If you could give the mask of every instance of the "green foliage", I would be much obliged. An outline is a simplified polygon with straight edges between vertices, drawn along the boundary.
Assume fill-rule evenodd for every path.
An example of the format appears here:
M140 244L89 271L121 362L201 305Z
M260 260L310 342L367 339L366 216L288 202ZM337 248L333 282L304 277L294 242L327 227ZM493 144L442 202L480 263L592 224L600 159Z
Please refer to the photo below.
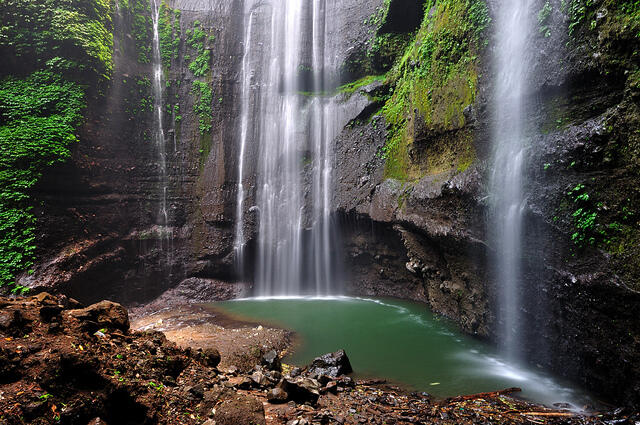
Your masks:
M197 52L195 60L190 63L189 66L190 71L197 77L205 77L210 71L210 64L211 58L210 51L205 48L205 42L207 39L207 35L201 27L200 21L194 21L194 29L187 30L186 34L187 36L187 44ZM212 36L209 40L213 40Z
M551 31L549 25L549 19L553 10L549 0L547 0L538 14L539 32L547 38L551 36Z
M37 182L45 169L70 157L70 145L77 141L75 129L82 117L81 113L84 107L84 89L76 83L67 81L50 71L39 71L25 78L7 77L0 81L0 285L11 285L16 274L32 266L35 249L35 220L30 203L30 190Z
M602 206L601 202L594 204L591 199L584 184L578 184L566 194L570 197L575 209L571 214L574 224L574 231L571 236L572 242L580 248L584 248L588 245L594 246L598 241L606 236L606 231L597 223L598 215L598 211Z
M151 17L151 6L149 0L120 0L120 9L128 16L130 21L138 55L138 62L146 64L151 62L152 51L153 25Z
M159 19L158 23L160 50L163 64L166 68L170 68L172 60L176 60L178 57L181 31L180 28L180 11L172 9L163 1L160 7Z
M588 28L592 30L598 26L597 15L598 10L606 10L607 14L606 19L611 23L617 22L621 27L625 27L631 30L636 37L640 37L640 0L606 0L602 1L588 0L565 0L566 11L569 17L569 34L574 36L578 29L582 28L586 23L590 24Z
M153 112L153 106L154 102L152 97L151 80L147 77L136 77L136 86L132 94L133 98L137 99L137 107L136 107L129 111L132 116Z
M212 107L213 99L213 93L211 88L207 83L196 80L192 84L192 88L191 92L197 100L194 103L194 112L197 114L199 122L199 131L202 136L211 132L212 126L212 117L213 111Z
M112 53L113 47L112 19L113 5L112 0L5 0L0 2L0 15L3 19L0 28L0 55L5 61L0 72L0 285L12 285L14 293L26 290L14 284L15 275L33 266L35 250L35 219L32 208L31 191L47 168L64 161L71 156L70 146L77 141L76 130L82 119L82 112L85 107L85 91L88 86L94 87L110 78L113 67Z
M0 28L0 55L4 61L0 76L17 73L26 74L44 68L54 71L70 74L109 79L113 68L112 59L113 40L112 27L112 0L2 0L0 4L0 14L2 21Z
M487 7L484 0L432 0L425 3L425 11L435 7L435 12L430 18L427 13L413 43L408 46L402 58L396 62L388 77L393 87L393 93L381 110L389 127L388 140L381 153L386 160L385 176L405 180L411 177L408 153L414 135L412 126L416 119L409 119L417 113L426 126L434 130L447 131L459 129L464 126L463 110L475 100L477 85L477 55L486 44L484 32L490 21ZM457 167L464 170L470 164L468 157ZM462 151L469 153L469 147L461 147Z

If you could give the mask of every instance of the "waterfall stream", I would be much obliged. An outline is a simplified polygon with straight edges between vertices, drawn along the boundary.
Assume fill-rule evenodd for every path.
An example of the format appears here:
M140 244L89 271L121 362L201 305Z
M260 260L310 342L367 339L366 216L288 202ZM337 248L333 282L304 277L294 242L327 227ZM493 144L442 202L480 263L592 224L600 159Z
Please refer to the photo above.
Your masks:
M152 135L154 144L157 151L159 172L160 186L159 190L160 198L157 223L160 227L159 238L161 247L169 256L171 253L172 231L169 227L169 220L167 206L168 178L167 171L167 160L166 143L163 119L163 110L164 106L163 95L163 76L162 57L160 47L159 27L160 9L160 0L152 0L151 5L152 8L151 13L153 28L152 62L153 76L152 86L153 102L153 109L154 117Z
M336 134L336 102L326 95L337 69L331 55L326 54L328 36L338 32L329 30L330 23L325 17L329 1L315 0L311 2L278 0L268 5L258 1L246 5L244 56L242 67L242 108L235 244L236 257L239 265L243 262L245 199L246 152L248 143L257 143L257 169L256 206L249 208L258 214L257 243L256 293L261 296L309 293L317 295L332 293L336 279L332 251L334 244L331 230L332 142Z
M498 12L496 25L497 35L495 54L495 100L493 137L494 143L494 156L492 173L490 181L490 192L493 200L491 222L491 233L495 250L494 264L498 286L502 325L500 331L501 343L508 358L514 360L518 358L519 336L521 324L520 311L523 301L520 296L522 252L522 226L525 201L523 194L523 170L526 164L525 123L526 110L523 99L527 89L527 75L530 65L528 42L531 37L534 1L530 0L504 1Z

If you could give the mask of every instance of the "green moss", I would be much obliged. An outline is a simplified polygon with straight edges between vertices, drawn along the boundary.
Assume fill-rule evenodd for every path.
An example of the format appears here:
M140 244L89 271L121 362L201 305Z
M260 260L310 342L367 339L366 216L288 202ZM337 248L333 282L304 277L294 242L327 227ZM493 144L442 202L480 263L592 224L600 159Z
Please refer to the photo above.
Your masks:
M352 94L358 91L362 88L367 86L375 82L382 82L386 80L386 75L371 75L362 78L356 81L342 85L336 90L341 93Z
M195 59L188 65L190 70L196 77L205 77L210 71L211 54L210 50L206 49L205 43L207 39L211 42L215 39L213 36L207 37L207 33L202 29L199 21L195 21L193 29L187 30L186 34L187 36L187 44L196 51L197 55Z
M165 68L171 68L171 61L178 59L180 39L181 35L180 22L180 11L171 9L163 0L160 9L158 24L160 46L160 50L163 64Z
M212 126L212 119L213 109L212 105L213 101L213 95L211 87L205 82L195 80L192 84L191 94L195 97L194 107L194 111L198 117L199 123L199 131L202 136L211 132Z
M640 2L637 0L604 0L600 1L590 0L564 0L565 9L569 17L569 23L568 28L569 34L579 41L580 37L579 34L588 31L598 31L606 33L612 30L620 36L620 40L627 38L640 38Z
M424 6L429 10L435 5L435 13L430 17L426 14L414 41L408 46L403 56L389 73L389 80L394 92L381 110L389 127L388 141L382 153L386 159L385 176L402 180L419 178L424 172L439 172L441 166L425 168L410 159L416 137L423 137L424 133L439 133L461 130L465 123L463 110L474 102L477 90L478 76L478 54L486 44L483 35L489 21L488 10L483 0L446 0L438 2L430 1ZM454 140L452 149L443 148L444 140L435 140L439 151L446 156L454 152L465 153L465 158L453 165L454 169L466 169L469 159L468 153L473 151L471 138L461 134L458 140ZM460 139L470 146L459 147Z

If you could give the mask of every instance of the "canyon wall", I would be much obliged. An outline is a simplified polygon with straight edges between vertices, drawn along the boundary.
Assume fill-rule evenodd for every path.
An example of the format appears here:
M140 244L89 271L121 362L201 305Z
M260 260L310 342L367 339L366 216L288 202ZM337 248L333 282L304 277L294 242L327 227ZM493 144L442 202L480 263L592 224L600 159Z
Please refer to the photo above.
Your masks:
M433 2L344 0L332 13L345 35L334 51L343 65L343 85L338 91L349 121L335 142L335 217L343 238L348 289L351 293L409 298L428 303L433 310L456 321L464 331L493 341L497 334L496 293L487 259L492 251L485 226L492 119L492 17L500 2L467 0ZM158 152L150 140L152 121L149 53L151 13L145 0L121 2L114 17L115 68L109 89L90 104L72 160L45 175L37 191L38 261L33 274L20 276L20 283L39 289L54 287L86 302L104 298L131 303L146 301L185 280L205 284L237 280L233 264L233 238L237 175L240 73L245 18L242 0L174 0L162 7L161 38L164 62L168 224L163 224L156 211L163 195L158 170ZM524 311L528 326L524 340L529 359L618 401L640 402L640 320L635 313L639 302L638 209L639 86L637 16L614 1L600 0L580 11L559 1L539 1L535 90L528 94L530 126L526 217ZM257 149L248 149L246 175L255 176ZM249 208L255 200L255 177L251 178L246 203ZM248 216L245 235L255 235L255 217ZM247 251L250 265L254 242L250 239Z

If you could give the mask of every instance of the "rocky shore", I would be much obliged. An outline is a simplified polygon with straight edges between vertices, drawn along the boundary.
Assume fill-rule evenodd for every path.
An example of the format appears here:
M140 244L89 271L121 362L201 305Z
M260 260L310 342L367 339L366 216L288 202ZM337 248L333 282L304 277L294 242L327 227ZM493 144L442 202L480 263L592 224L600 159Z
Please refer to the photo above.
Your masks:
M131 331L128 312L119 304L103 301L85 308L72 299L43 293L29 298L0 298L0 425L29 424L117 425L136 424L283 424L292 425L315 424L546 424L557 423L580 424L638 424L640 415L620 409L608 413L589 411L581 414L529 404L510 396L516 389L437 400L426 394L409 393L380 381L356 381L349 377L352 367L344 351L324 355L305 368L296 368L280 363L280 352L273 349L252 358L257 361L249 368L219 363L226 355L213 348L180 348L158 331Z

